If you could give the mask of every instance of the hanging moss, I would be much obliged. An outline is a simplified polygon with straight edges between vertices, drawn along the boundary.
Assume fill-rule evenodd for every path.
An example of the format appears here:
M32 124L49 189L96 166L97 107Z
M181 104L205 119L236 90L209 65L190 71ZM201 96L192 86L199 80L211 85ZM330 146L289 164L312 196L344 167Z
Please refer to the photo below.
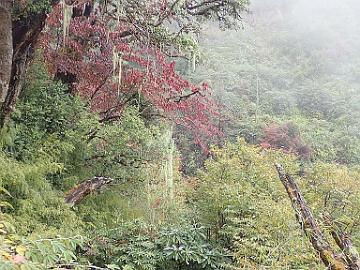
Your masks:
M194 51L192 54L192 67L194 73L196 69L196 55Z
M63 42L65 43L67 37L69 33L69 28L72 16L73 10L73 6L71 5L67 5L65 1L64 0L62 1L63 13Z
M112 60L113 66L113 79L116 80L117 80L118 87L117 91L119 96L121 83L122 73L122 56L116 50L116 48L113 48L113 56Z

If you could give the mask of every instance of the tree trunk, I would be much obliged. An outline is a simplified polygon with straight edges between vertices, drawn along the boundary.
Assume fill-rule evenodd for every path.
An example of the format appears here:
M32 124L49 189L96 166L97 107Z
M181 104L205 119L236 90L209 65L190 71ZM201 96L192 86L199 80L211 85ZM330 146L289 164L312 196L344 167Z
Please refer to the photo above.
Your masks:
M331 270L354 270L358 268L350 268L344 259L342 254L336 254L324 236L317 222L313 216L311 209L308 206L298 186L290 175L286 173L281 165L275 164L279 177L285 188L291 201L292 206L295 211L297 219L301 227L306 235L308 236L313 247L319 255L324 264Z
M12 31L12 21L11 16L12 0L2 0L0 3L0 34L1 32L0 39L0 103L4 102L8 89L11 75L12 59L13 52Z
M81 182L80 184L76 186L68 192L65 198L65 202L71 206L73 206L81 202L87 195L91 194L91 192L99 190L105 186L109 184L114 181L113 179L105 177L95 177L88 180Z
M5 99L2 105L1 111L0 126L3 127L7 122L14 107L22 87L29 62L33 59L34 52L34 48L38 40L39 35L43 29L47 15L45 13L41 13L22 18L13 22L12 27L13 51L11 72L10 81L6 94Z
M0 66L0 93L2 100L0 120L0 128L4 127L8 120L17 100L21 90L29 63L33 58L36 44L45 24L47 13L45 10L35 14L31 14L24 17L14 18L11 23L11 16L9 23L9 18L12 6L12 0L0 0L0 33L6 33L0 37L0 55L1 63L5 63L5 66ZM59 0L52 0L51 5L53 6L59 3ZM12 41L12 46L10 50L8 46ZM9 74L9 65L11 65L11 69Z

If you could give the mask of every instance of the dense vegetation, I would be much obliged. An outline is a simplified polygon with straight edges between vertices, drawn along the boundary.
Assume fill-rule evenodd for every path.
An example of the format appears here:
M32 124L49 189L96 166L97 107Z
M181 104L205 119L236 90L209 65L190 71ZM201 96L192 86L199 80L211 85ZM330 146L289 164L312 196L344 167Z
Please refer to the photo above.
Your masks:
M313 28L299 25L299 18L308 7L290 0L265 1L204 1L61 1L17 1L11 6L13 23L14 49L13 64L18 73L12 75L8 88L1 88L0 170L0 269L120 269L124 270L277 269L324 269L323 262L331 270L360 269L360 261L356 249L360 247L360 139L359 135L360 91L357 77L359 58L355 49L360 37L353 29L357 27L356 11L339 9L335 20L332 12L338 7L332 1L321 20L310 21ZM299 212L295 205L300 196L292 197L274 163L282 165L297 184L294 188L305 196L306 204ZM22 56L29 59L23 71L17 59L24 43L17 44L24 36L30 47ZM26 29L28 35L17 37L19 29L40 23L41 16L47 19L45 27ZM301 218L304 212L318 222L312 227L308 225L314 220ZM340 24L350 17L349 28ZM317 232L323 239L313 240ZM302 209L311 208L312 215ZM323 8L323 3L312 8Z

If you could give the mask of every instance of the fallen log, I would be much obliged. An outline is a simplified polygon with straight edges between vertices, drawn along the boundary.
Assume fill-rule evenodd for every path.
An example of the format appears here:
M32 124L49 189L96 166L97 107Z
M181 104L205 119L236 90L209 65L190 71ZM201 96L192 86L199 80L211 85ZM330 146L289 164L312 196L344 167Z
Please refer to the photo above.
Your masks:
M114 179L106 177L94 177L85 181L84 181L77 185L68 192L67 193L65 197L65 202L71 206L73 206L81 202L83 199L94 191L100 190L100 189L114 181Z
M293 208L296 214L296 218L305 234L308 236L311 243L316 252L318 253L323 263L331 270L358 270L358 268L351 268L344 258L343 254L336 254L325 237L312 213L311 209L308 207L307 203L294 179L290 175L286 173L282 166L279 164L275 164L280 179L286 190L291 202Z

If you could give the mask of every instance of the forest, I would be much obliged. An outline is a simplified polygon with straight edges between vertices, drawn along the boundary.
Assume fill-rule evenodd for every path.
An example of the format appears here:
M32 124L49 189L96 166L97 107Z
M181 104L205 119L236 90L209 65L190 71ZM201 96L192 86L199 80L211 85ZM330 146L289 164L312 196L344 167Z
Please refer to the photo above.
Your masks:
M0 0L0 270L40 270L44 269L107 270L360 270L360 105L360 5L354 0Z

